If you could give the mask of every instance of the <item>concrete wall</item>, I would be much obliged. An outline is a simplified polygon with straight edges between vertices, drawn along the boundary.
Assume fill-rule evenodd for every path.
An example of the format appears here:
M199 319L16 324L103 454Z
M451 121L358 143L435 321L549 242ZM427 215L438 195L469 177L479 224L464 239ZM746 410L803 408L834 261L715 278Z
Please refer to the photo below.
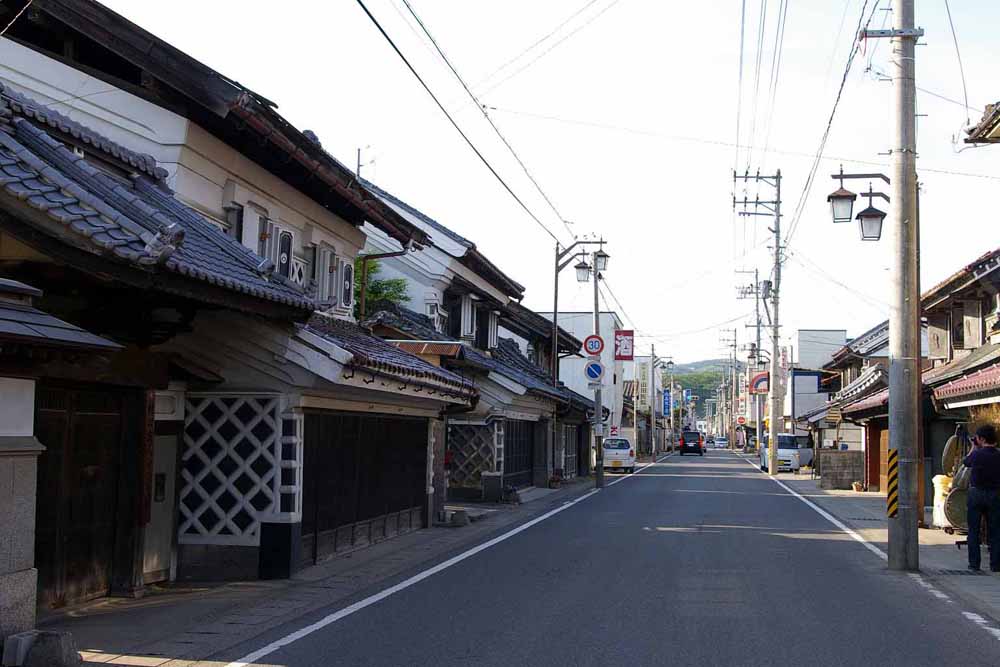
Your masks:
M821 489L850 489L853 481L864 481L864 452L857 451L818 450L819 458L819 469L821 477Z
M34 380L0 377L0 606L0 647L4 637L33 628L35 621L37 578L37 570L34 565L37 457L44 449L33 436Z

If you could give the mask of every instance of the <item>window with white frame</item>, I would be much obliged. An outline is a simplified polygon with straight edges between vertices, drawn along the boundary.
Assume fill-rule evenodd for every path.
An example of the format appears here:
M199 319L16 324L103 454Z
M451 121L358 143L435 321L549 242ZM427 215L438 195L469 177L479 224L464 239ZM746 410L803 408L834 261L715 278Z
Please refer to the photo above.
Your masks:
M334 248L324 243L312 245L311 278L316 288L316 297L321 306L328 308L337 305L339 293L339 260Z
M431 320L436 331L440 333L447 333L448 323L448 313L436 302L430 302L426 304L426 314Z

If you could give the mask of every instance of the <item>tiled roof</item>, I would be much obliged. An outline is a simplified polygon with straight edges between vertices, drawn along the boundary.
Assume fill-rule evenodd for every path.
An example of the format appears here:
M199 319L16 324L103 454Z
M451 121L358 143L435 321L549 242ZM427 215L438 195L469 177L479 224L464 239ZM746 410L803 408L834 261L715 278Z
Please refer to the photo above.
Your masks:
M462 358L465 363L489 371L494 371L526 387L529 391L570 402L583 403L592 407L592 402L561 385L558 389L552 385L551 376L522 355L516 342L512 339L500 338L496 349L488 353L436 331L433 327L429 318L400 305L387 302L379 302L373 315L363 323L367 327L382 325L412 335L415 341L425 342L456 343L462 345ZM414 349L401 341L394 344L409 351Z
M312 316L305 327L312 332L328 339L353 355L352 364L358 368L418 379L431 379L455 388L462 396L472 396L475 392L473 382L451 371L434 365L386 341L371 335L365 328L347 321L333 318L317 313Z
M365 188L388 202L403 209L429 226L436 231L446 236L457 243L467 248L474 248L475 244L437 221L366 179L361 178L360 181Z
M186 276L225 289L304 310L312 310L315 303L289 281L270 273L260 258L173 197L161 178L164 173L149 156L139 156L53 111L10 92L0 84L0 206L68 244L127 263L154 273L160 271ZM90 164L49 134L46 128L58 128L137 169L130 180L115 178Z
M456 233L447 227L369 181L361 179L361 185L385 202L401 209L437 232L447 237L466 249L460 259L461 262L490 282L505 290L507 294L518 298L524 293L525 287L508 276L478 250L475 243Z
M419 355L432 355L449 358L461 358L464 354L464 345L458 342L432 341L412 341L408 340L404 341L395 340L390 342L397 347L409 353Z
M44 347L69 348L114 351L121 349L120 345L84 330L33 307L27 299L19 302L11 297L38 296L41 292L20 282L6 279L0 279L0 341L25 344Z
M1000 268L1000 247L989 251L980 256L922 294L921 302L924 309L931 308L956 290L963 288L970 280L975 281Z
M866 397L847 405L843 409L843 413L854 413L867 411L867 410L884 406L888 404L889 391L887 387Z
M942 385L934 389L933 397L940 400L953 399L1000 391L1000 363L996 363Z
M411 336L416 340L427 341L450 341L455 340L450 337L437 331L430 318L398 304L387 301L379 301L372 304L369 308L372 314L362 323L365 327L370 328L379 325L394 329Z

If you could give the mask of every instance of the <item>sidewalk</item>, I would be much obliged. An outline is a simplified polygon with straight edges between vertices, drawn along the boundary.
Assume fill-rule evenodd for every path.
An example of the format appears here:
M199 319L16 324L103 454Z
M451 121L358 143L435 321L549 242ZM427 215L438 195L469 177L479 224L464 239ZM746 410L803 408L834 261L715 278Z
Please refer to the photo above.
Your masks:
M301 571L288 580L198 584L176 584L149 587L143 599L106 598L62 610L39 619L38 629L71 632L85 664L108 664L150 667L189 667L222 651L320 608L355 598L370 588L414 570L443 555L459 552L514 524L521 523L589 491L594 484L591 478L580 478L564 484L562 488L532 495L534 502L511 505L476 503L462 506L478 515L476 522L460 528L436 527L424 529L334 558Z
M921 528L919 532L919 561L922 575L941 589L976 606L980 611L1000 623L1000 576L988 572L988 553L983 549L983 572L977 573L967 570L967 551L964 545L960 549L956 547L956 540L964 540L964 536L950 535L938 528ZM857 492L844 490L823 490L819 488L819 480L792 473L780 473L777 478L798 493L837 518L864 538L885 552L888 547L888 520L885 514L886 497L884 493Z

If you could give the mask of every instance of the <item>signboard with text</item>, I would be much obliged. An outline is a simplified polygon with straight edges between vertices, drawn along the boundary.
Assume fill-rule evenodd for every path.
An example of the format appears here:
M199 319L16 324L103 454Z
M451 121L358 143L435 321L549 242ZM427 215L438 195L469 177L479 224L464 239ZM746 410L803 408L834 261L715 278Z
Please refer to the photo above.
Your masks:
M616 330L614 334L614 344L615 360L632 361L634 357L634 330Z

